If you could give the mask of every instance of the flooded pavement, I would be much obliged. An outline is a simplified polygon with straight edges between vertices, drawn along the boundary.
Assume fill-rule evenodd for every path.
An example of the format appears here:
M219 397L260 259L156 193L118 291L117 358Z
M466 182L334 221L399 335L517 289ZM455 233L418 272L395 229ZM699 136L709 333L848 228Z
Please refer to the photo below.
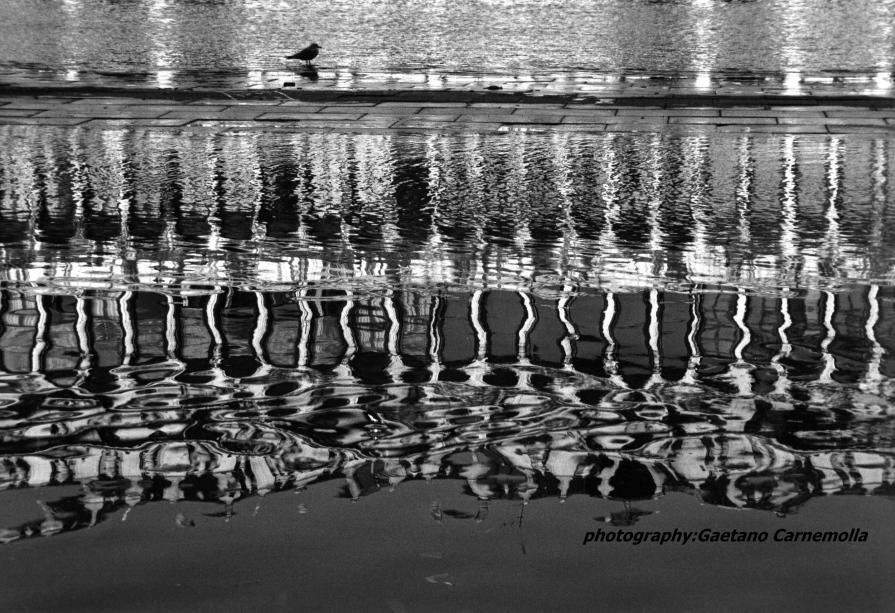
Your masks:
M0 78L5 83L63 82L100 85L146 84L165 88L206 87L228 88L277 87L296 81L303 87L360 87L370 83L430 88L496 86L537 91L553 82L566 90L603 87L603 83L656 77L684 81L699 87L764 85L880 89L892 92L895 4L892 0L787 0L666 2L613 0L544 3L540 1L435 3L311 0L270 3L246 0L113 2L5 0L0 7ZM315 40L324 47L311 72L283 58Z
M695 611L777 605L804 610L837 607L883 610L894 594L875 574L892 561L891 508L895 467L895 325L892 133L834 135L618 133L401 134L194 129L4 127L0 128L0 277L0 491L6 603L19 609L137 610L344 607L378 610L517 610L602 605L622 611L678 605ZM695 535L690 543L624 542L625 535L675 532ZM756 534L750 542L718 542L731 529ZM338 580L359 588L320 590ZM65 590L43 586L66 576Z

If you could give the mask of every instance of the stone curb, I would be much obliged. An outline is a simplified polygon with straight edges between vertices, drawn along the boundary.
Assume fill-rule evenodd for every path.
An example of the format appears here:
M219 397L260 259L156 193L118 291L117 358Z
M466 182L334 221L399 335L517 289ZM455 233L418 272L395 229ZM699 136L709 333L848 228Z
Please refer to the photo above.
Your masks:
M322 92L285 93L281 90L250 90L234 93L163 90L112 90L108 88L51 89L30 90L0 86L0 125L77 126L99 128L154 127L161 128L216 127L300 130L383 130L501 132L532 131L592 132L607 131L701 132L826 133L877 133L883 136L895 135L895 99L877 97L673 96L641 98L629 97L596 100L579 97L529 96L496 92L424 92L400 91L374 98L370 92L344 92L336 96Z

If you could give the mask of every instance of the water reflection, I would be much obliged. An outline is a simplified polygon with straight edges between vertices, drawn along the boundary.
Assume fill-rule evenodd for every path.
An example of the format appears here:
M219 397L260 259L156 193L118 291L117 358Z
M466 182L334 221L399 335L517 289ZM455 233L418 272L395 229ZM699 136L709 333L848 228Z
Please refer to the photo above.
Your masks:
M492 505L526 503L580 496L616 501L615 510L596 519L620 526L650 519L638 502L684 491L709 504L790 514L813 498L831 493L888 496L892 493L895 389L895 286L892 282L891 139L871 137L604 135L432 135L61 129L6 127L0 133L0 272L0 490L32 489L40 498L29 514L9 521L0 538L5 542L91 527L155 501L201 501L215 522L254 512L264 495L340 480L347 503L414 479L452 479L474 500L475 512L445 507L438 498L424 509L433 518L486 522ZM180 514L176 524L189 528L197 519Z
M3 540L88 527L150 501L205 500L209 515L228 519L253 507L246 499L333 479L345 479L344 497L356 500L409 479L458 479L479 502L479 522L493 501L591 496L625 503L604 520L621 525L640 516L631 503L682 490L710 504L791 513L811 498L831 493L891 495L893 472L893 300L892 288L872 285L840 292L802 291L784 297L737 294L729 288L703 288L698 292L580 293L549 299L516 291L492 290L469 295L401 290L382 297L361 297L311 287L294 292L240 292L183 297L143 292L51 296L9 291L2 292L2 415L0 419L1 488L79 486L56 499L49 489L32 518L4 530Z
M223 286L286 290L310 283L358 292L382 292L407 283L428 287L515 288L555 295L579 287L621 290L646 287L691 288L706 282L784 294L791 288L837 288L855 281L891 283L894 253L889 208L892 168L890 138L762 136L723 137L620 134L409 135L312 133L59 129L7 127L0 129L0 207L4 281L56 290L154 288L177 294L215 293Z
M91 82L138 80L166 87L228 82L235 87L280 85L285 68L282 57L312 40L324 41L323 69L343 74L413 75L425 83L432 77L457 76L471 80L485 72L535 84L546 76L573 74L582 87L597 74L629 71L719 73L732 69L745 73L804 73L821 76L829 70L873 76L876 72L891 73L893 56L892 0L760 0L753 2L717 2L710 0L667 2L609 0L564 2L546 11L538 0L453 4L385 3L366 0L309 0L302 2L300 19L290 4L227 0L215 2L158 0L121 3L7 0L0 5L0 24L5 24L0 41L0 66L11 79L44 79L76 69L79 79Z

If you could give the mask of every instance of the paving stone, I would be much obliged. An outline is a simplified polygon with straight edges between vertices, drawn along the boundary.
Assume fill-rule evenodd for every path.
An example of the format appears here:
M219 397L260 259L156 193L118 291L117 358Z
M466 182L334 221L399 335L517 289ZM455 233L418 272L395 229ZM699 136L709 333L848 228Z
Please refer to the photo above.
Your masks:
M60 99L56 98L50 99L37 99L25 98L23 99L13 99L5 100L4 108L29 109L41 109L45 110L70 103L71 100Z
M108 102L103 102L100 104L109 106L113 105L124 104L128 106L176 106L180 107L184 106L184 102L173 99L139 98L113 98ZM101 99L95 99L85 98L72 102L72 104L86 104L92 100L103 100ZM124 100L127 102L120 102Z
M221 106L220 110L230 105L236 105L240 104L240 101L236 99L230 99L217 98L213 99L203 99L190 101L187 106L206 107L216 107ZM247 104L257 104L262 101L243 101ZM270 104L280 104L280 101L275 101Z
M604 117L615 116L617 113L617 109L613 108L604 108L580 109L573 107L567 107L562 110L562 115L568 117L574 116L587 117Z
M187 119L138 119L134 120L130 119L93 119L83 125L90 127L172 127L185 126L193 120Z
M0 106L0 117L28 117L36 114L41 111L38 109L26 109L8 108Z
M444 113L445 109L441 109L442 113L423 114L425 115L417 114L410 115L402 114L389 115L397 119L418 119L422 121L429 121L452 122L456 121L461 116L457 114Z
M500 132L564 132L589 133L604 132L606 128L606 123L598 124L558 124L554 125L540 124L508 124L502 125L499 129Z
M505 109L529 108L536 105L539 109L559 109L564 108L565 104L559 103L516 103L508 102L504 103L496 102L473 102L469 104L469 108L482 108Z
M721 125L740 124L747 125L776 124L776 117L718 117L714 118L704 117L670 117L668 123L675 124L710 124Z
M882 126L852 125L827 125L827 131L832 134L875 134L891 136L895 134L895 127L886 125Z
M196 112L217 112L228 108L229 104L224 104L221 100L217 100L215 104L208 104L196 103L196 102L184 105L180 105L179 109L186 110L192 110Z
M109 113L120 112L156 112L163 113L182 110L185 106L181 104L165 104L147 105L134 104L132 105L123 105L115 107L102 107L102 110ZM90 112L90 109L85 109L84 112ZM80 107L78 112L81 112Z
M25 125L48 126L72 126L82 124L91 120L86 117L52 117L48 118L32 117L0 117L0 124L11 125Z
M369 111L374 110L373 105L369 105L370 109L366 106L352 105L346 105L344 106L341 105L337 106L326 106L322 108L320 112L324 114L356 114L360 112L365 113L369 113Z
M414 115L419 112L421 107L414 107L410 106L406 107L387 107L376 106L356 110L361 111L367 116L370 115L397 116L407 116ZM440 113L446 112L444 108L438 109L431 109Z
M819 124L785 125L769 125L753 124L749 125L741 124L730 124L718 126L718 131L725 133L753 133L790 134L824 134L828 133L826 126Z
M664 125L668 123L669 118L665 116L650 116L629 115L625 116L612 116L599 118L601 122L609 124L639 123L644 124L648 123L658 125ZM706 118L709 119L716 119L714 118Z
M294 100L285 100L275 105L269 105L269 110L272 112L282 108L283 109L289 109L293 111L300 109L313 109L317 110L325 106L319 102L313 102Z
M457 121L486 122L513 123L544 124L560 124L562 117L561 115L549 115L537 113L521 113L523 114L501 115L461 115Z
M256 118L259 121L323 121L332 120L336 121L357 120L361 118L363 113L346 114L293 112L295 113L276 112L278 113L266 113Z
M377 107L439 107L443 108L450 107L467 107L469 103L463 102L441 102L429 100L420 102L408 101L386 101L378 103Z
M888 116L895 116L895 112L887 110L885 111L879 111L869 108L857 109L853 108L851 109L825 109L826 116L832 118L844 118L859 117L878 118Z
M228 107L234 109L252 108L268 114L285 113L289 114L300 113L316 113L325 107L321 106L304 105L296 106L283 104L278 106L268 106L264 107L258 106L252 106ZM370 111L365 108L354 111L355 113L366 112Z
M846 126L885 126L886 124L885 119L881 117L867 117L855 116L853 117L839 117L831 118L829 117L822 120L823 123L827 125Z
M387 128L395 123L395 119L386 117L382 117L375 119L363 119L341 120L337 119L301 121L296 125L301 126L307 126L319 128L348 129Z
M667 133L683 133L694 132L705 133L714 131L715 126L694 124L690 125L672 125L653 122L637 121L627 121L629 122L611 123L607 123L605 127L605 132L644 132Z
M400 120L391 126L392 129L417 129L451 131L470 131L479 132L496 131L502 124L495 122L453 122L431 121L414 118Z
M185 108L183 109L169 112L159 116L161 118L173 119L176 118L183 118L196 120L201 119L207 119L212 120L225 118L225 116L219 115L220 111L212 109L210 110L206 110L198 108Z
M84 108L80 109L54 108L40 112L34 117L65 117L98 118L116 118L149 119L156 118L164 114L162 111L147 111L136 109L128 110L124 107L118 108L100 108L94 109Z
M663 109L650 109L624 108L617 111L617 116L639 116L643 117L654 116L664 116L668 117L681 116L704 117L719 117L719 110L714 108L685 108Z
M769 106L770 110L775 111L791 111L795 112L800 111L823 111L816 103L815 105L793 105L789 106L785 105L779 105Z
M573 102L565 105L565 108L570 111L597 111L608 110L615 111L621 108L629 108L627 107L620 107L616 105L607 103L606 104L596 103L579 103ZM613 103L615 102L613 98Z
M815 117L820 118L824 117L823 113L819 110L807 111L790 111L789 109L776 111L755 109L721 109L720 113L722 117L779 117L786 116L809 117Z
M562 124L592 125L597 124L606 124L608 117L592 116L575 115L573 116L564 116L561 121ZM631 118L627 118L629 122Z

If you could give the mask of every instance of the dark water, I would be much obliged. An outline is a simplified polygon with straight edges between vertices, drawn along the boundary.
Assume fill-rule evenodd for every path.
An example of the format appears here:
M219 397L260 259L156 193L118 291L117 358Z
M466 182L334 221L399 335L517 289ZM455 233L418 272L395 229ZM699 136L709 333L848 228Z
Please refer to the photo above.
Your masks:
M284 0L276 3L247 0L134 0L122 2L83 0L6 0L0 4L0 76L3 80L146 81L165 87L225 82L232 86L279 86L288 70L283 58L315 40L324 47L318 63L327 81L358 78L359 73L375 80L399 74L423 84L452 75L575 76L583 78L598 73L723 73L727 71L818 75L828 71L880 77L889 89L895 56L895 4L890 0L687 0L663 2L645 0L549 1L536 0L439 2L364 0Z
M723 526L742 529L868 530L873 544L822 544L831 556L857 556L843 595L867 606L880 605L862 564L886 559L895 467L895 313L892 139L862 137L606 135L380 135L189 131L42 129L9 127L0 132L0 236L3 288L0 294L0 494L7 561L60 560L84 547L95 564L118 548L145 548L169 562L169 570L147 570L145 577L167 577L199 591L168 606L208 605L233 590L189 583L209 573L166 574L189 564L209 567L208 542L248 552L227 557L234 568L250 562L278 586L252 598L287 608L301 602L252 551L278 551L287 542L316 552L294 563L317 582L339 571L367 582L376 608L397 607L358 566L335 571L338 552L377 564L392 555L420 592L404 603L438 609L438 589L483 589L472 561L489 549L502 552L495 583L529 572L558 558L584 572L593 556L580 542L588 529L648 530ZM744 568L791 563L795 549L728 550L703 546L681 553L693 568L739 558ZM114 608L116 601L77 591L85 608ZM106 569L124 583L103 588L121 598L136 578ZM801 568L791 581L805 591L813 569ZM182 559L165 548L184 541ZM635 565L666 556L655 549ZM748 510L732 519L719 509Z

